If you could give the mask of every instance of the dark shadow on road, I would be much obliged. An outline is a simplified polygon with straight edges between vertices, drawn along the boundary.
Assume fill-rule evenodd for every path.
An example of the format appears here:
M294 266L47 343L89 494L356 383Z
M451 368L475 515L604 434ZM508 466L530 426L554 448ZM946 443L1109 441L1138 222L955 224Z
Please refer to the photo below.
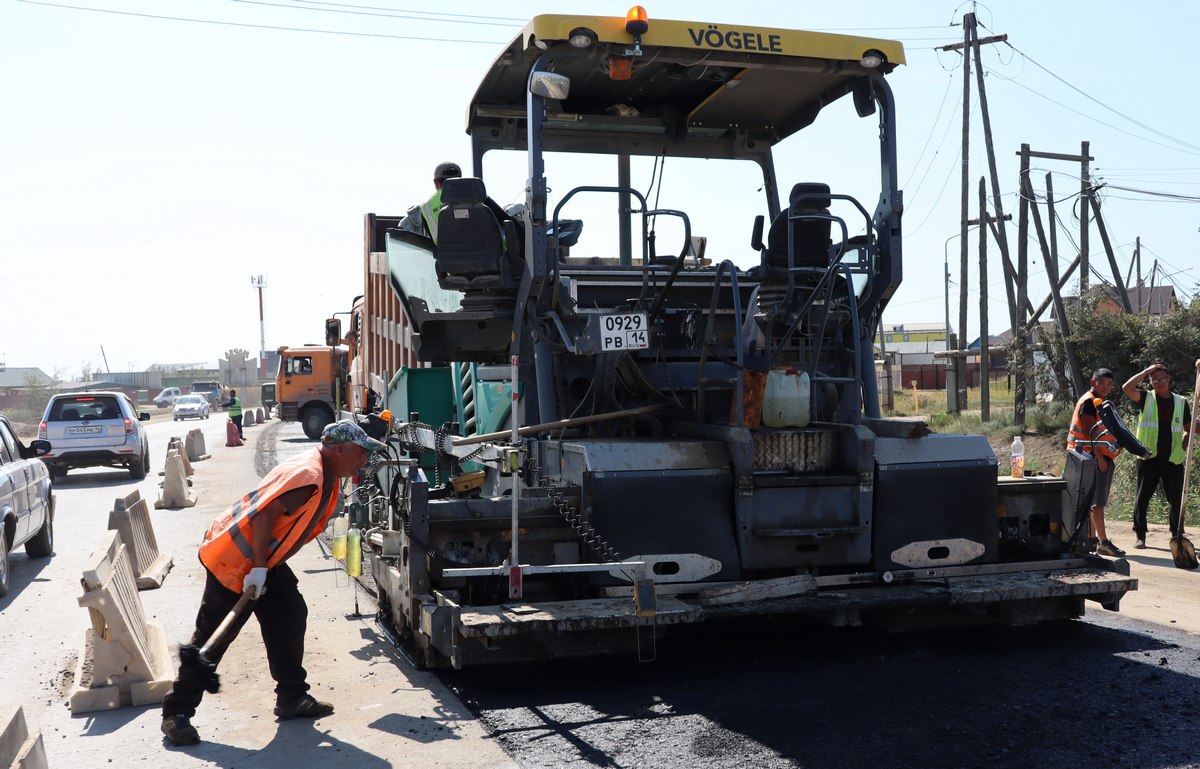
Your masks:
M758 621L687 628L659 640L656 663L642 664L627 656L477 668L439 674L483 721L490 734L524 766L787 767L1031 767L1108 765L1167 768L1194 760L1200 739L1200 722L1187 716L1200 707L1196 691L1197 651L1159 640L1148 634L1110 629L1081 622L890 635L862 629L829 629L791 620Z

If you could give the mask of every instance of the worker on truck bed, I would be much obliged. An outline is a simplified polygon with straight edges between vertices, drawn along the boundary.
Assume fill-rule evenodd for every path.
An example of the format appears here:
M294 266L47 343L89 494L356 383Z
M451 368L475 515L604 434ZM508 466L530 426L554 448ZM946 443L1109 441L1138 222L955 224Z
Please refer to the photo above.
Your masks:
M318 718L333 714L334 706L310 696L303 662L307 607L297 587L297 578L285 562L302 546L316 538L337 506L339 481L356 473L368 461L371 451L384 451L386 445L373 439L352 421L344 420L325 427L320 445L276 466L253 491L230 506L210 525L198 554L206 570L206 582L191 644L198 647L206 642L243 593L252 592L258 599L251 604L260 625L271 676L276 680L276 706L273 713L281 720L299 717ZM213 672L198 667L196 661L181 663L179 673L163 702L162 731L174 745L198 744L200 737L191 722ZM205 658L217 664L249 616L244 613Z
M1096 481L1093 488L1090 509L1090 516L1092 535L1088 541L1088 550L1111 557L1122 557L1125 553L1107 538L1104 517L1114 471L1115 458L1121 452L1117 442L1100 420L1098 407L1110 394L1114 386L1113 373L1109 368L1097 368L1090 381L1091 389L1078 400L1070 424L1067 445L1068 450L1077 448L1081 451L1095 455L1096 464Z
M460 167L454 162L445 162L438 165L435 169L433 181L435 189L434 194L425 202L412 208L400 223L399 228L427 236L436 243L437 239L437 216L443 206L441 195L443 182L449 178L461 178L462 174Z
M220 405L229 409L229 419L232 421L236 428L240 439L244 440L243 427L242 422L243 418L241 402L237 395L236 390L230 390L230 400Z

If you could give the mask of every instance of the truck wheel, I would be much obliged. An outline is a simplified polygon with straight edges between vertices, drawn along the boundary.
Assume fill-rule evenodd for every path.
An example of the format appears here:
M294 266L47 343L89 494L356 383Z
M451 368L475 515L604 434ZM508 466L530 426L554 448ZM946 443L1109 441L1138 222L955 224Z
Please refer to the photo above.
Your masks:
M42 558L50 556L53 552L53 506L46 513L46 519L42 527L34 537L26 542L25 549L28 556L32 558Z
M332 422L332 415L326 410L314 407L305 410L301 415L301 421L304 433L309 438L315 440L320 438L324 428Z

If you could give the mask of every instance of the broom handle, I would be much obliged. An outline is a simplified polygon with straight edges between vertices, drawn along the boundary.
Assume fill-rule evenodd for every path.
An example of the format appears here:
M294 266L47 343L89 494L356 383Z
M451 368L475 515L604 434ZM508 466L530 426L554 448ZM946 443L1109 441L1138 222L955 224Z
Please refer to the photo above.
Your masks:
M236 604L228 613L204 644L199 653L201 657L206 657L213 647L220 643L230 628L240 617L248 605L256 598L254 594L248 592L242 593Z
M1191 458L1194 436L1192 431L1197 415L1197 405L1200 400L1200 368L1198 368L1191 408L1191 422L1186 426L1188 433L1188 441L1185 451L1182 497L1180 503L1179 520L1177 526L1177 534L1180 539L1184 536L1184 524L1191 467L1192 463Z

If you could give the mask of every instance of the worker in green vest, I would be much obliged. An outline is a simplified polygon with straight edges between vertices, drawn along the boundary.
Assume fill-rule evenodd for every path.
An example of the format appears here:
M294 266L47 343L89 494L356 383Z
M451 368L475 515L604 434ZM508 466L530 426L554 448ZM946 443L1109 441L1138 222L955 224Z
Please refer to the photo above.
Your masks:
M230 421L231 420L237 429L239 437L244 440L242 421L242 411L241 402L236 393L236 390L230 390L230 401L220 405L228 408Z
M1172 536L1176 536L1183 494L1185 450L1191 426L1190 404L1183 396L1170 392L1171 377L1166 367L1160 363L1155 363L1130 378L1123 386L1124 393L1136 403L1141 403L1136 432L1136 438L1151 451L1150 457L1138 460L1136 497L1133 521L1133 528L1137 538L1135 548L1145 548L1148 531L1147 516L1149 502L1161 484L1169 506L1169 523ZM1151 391L1144 393L1139 387L1148 377Z
M461 178L462 173L458 164L451 162L445 162L438 165L435 169L433 181L435 189L434 194L425 202L410 209L407 215L400 223L399 228L427 236L436 244L437 240L437 222L438 214L443 206L441 198L442 185L445 180L451 178Z

